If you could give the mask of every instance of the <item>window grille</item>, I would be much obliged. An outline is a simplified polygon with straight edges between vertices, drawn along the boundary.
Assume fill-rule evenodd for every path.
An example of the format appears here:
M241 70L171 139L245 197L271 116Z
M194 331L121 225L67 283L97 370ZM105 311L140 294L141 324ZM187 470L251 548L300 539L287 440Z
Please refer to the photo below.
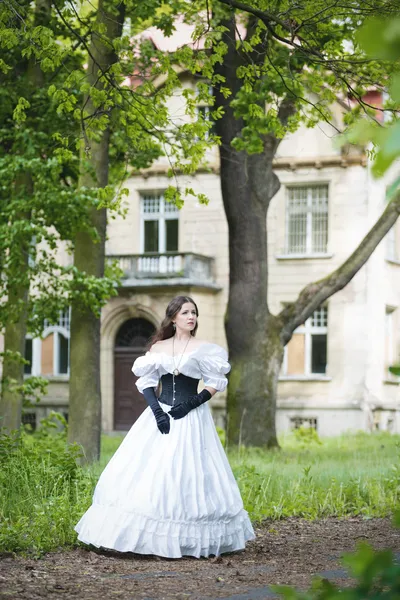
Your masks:
M286 251L290 254L302 254L323 253L327 253L328 231L328 185L315 185L313 186L288 187L287 218L287 230Z
M160 202L162 198L157 196L147 195L142 197L142 208L144 213L147 214L152 214L159 213L160 211Z
M59 313L59 317L57 323L52 322L48 319L44 319L44 328L51 327L49 326L55 325L64 329L68 332L70 331L70 318L71 320L70 308L66 308L68 309L62 310Z
M327 327L328 323L328 312L327 307L319 307L321 308L315 310L311 317L311 326L314 327L319 327L323 328Z
M316 430L317 432L317 418L313 417L305 417L297 416L299 417L294 417L290 418L291 428L293 430L299 429L301 427L308 427Z

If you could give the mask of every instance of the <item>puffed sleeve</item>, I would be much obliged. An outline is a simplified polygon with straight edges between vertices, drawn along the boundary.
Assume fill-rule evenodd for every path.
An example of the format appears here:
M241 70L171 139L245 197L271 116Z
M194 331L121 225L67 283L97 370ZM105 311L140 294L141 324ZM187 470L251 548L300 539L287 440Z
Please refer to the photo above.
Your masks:
M142 393L144 389L151 387L155 387L158 385L160 377L158 369L159 369L159 364L154 353L147 352L144 356L138 357L135 361L132 367L132 372L139 377L136 382L137 389Z
M225 390L228 382L225 376L230 370L230 365L228 361L228 356L226 350L215 344L206 344L199 360L200 369L205 386L209 386L219 391Z

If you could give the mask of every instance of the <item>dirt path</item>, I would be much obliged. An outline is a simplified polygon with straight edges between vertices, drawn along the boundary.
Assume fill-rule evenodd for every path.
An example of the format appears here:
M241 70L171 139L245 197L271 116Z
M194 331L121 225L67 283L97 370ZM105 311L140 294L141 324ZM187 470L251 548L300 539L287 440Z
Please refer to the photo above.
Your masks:
M389 519L375 519L365 520L358 518L342 520L332 518L321 521L309 522L298 519L289 519L279 522L268 522L256 530L257 539L249 544L245 552L213 559L191 559L171 560L135 555L121 555L104 552L97 553L81 548L71 551L52 553L39 560L23 558L2 557L0 561L0 599L15 600L59 599L72 600L108 600L114 598L124 600L159 600L163 599L208 600L216 598L227 600L257 600L276 597L269 588L270 584L292 584L299 588L307 588L313 575L318 574L347 586L350 581L339 561L340 555L355 548L357 540L369 541L375 548L391 548L400 561L400 531L393 528Z

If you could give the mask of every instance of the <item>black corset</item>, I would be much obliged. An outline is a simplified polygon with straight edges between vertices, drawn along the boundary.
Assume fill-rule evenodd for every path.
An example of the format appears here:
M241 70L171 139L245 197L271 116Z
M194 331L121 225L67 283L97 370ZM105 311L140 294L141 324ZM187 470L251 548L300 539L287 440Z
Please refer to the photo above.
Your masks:
M173 379L175 380L175 404L179 403L191 396L197 394L199 380L181 374L173 378L174 375L168 373L161 377L161 382L162 390L158 400L163 403L172 406L173 404Z

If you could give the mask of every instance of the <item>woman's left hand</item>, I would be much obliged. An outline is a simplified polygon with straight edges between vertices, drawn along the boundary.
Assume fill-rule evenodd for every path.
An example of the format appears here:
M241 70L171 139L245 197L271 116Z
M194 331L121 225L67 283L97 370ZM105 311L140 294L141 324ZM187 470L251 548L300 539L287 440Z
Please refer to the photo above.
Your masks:
M198 407L202 404L207 401L212 397L210 392L205 389L198 394L192 396L180 403L173 406L169 412L169 415L176 420L180 419L184 417L192 410Z
M181 402L181 403L174 405L171 409L168 414L173 418L176 420L185 417L192 409L193 408L189 406L187 402Z

